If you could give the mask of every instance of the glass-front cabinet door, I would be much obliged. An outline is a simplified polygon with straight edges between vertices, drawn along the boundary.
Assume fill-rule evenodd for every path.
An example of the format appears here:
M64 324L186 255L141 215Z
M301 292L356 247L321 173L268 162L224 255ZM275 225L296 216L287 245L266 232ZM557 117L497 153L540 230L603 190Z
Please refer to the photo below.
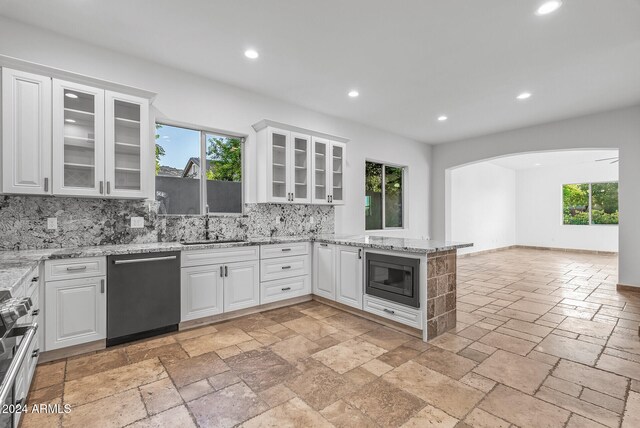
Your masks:
M151 137L149 130L149 109L148 100L132 96L106 91L105 137L106 195L111 197L138 198L145 196L146 180L149 174L149 144Z
M312 169L313 167L312 175L313 179L312 202L319 204L329 204L330 181L331 175L328 170L328 160L330 156L330 148L331 144L329 140L314 137L312 140Z
M292 147L291 154L291 164L293 168L291 175L291 182L292 202L301 203L307 203L311 202L311 141L309 136L303 134L291 133L291 143Z
M343 204L345 196L344 193L344 172L346 155L345 157L346 146L344 143L336 142L331 142L331 157L329 163L331 166L331 191L329 201L334 204Z
M53 79L53 194L85 196L100 196L105 194L104 171L104 90L69 82Z
M291 200L291 193L289 184L290 146L290 132L271 128L268 135L269 140L268 165L268 177L270 197L270 202L287 202Z

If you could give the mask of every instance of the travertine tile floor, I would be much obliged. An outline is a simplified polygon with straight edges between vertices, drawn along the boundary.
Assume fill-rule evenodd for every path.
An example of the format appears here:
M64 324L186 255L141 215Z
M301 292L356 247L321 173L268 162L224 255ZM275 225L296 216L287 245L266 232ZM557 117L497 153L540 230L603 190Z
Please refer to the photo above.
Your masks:
M26 414L23 427L73 426L90 427L229 427L239 424L249 427L319 427L323 426L352 427L398 426L413 427L508 427L640 427L640 343L637 330L640 319L640 293L616 292L616 257L612 256L516 249L459 260L458 328L428 343L316 302L311 302L96 353L38 366L29 403L69 403L73 410L67 415Z

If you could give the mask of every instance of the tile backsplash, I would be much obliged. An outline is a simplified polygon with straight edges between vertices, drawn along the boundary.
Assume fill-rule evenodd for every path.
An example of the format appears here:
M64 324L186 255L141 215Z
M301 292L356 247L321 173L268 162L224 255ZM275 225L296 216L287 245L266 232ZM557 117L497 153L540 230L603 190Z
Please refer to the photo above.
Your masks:
M144 243L161 241L204 240L206 236L207 216L158 216L155 203L142 201L26 196L0 196L0 250L30 249L85 246L109 244ZM209 239L241 239L247 237L305 235L334 232L334 208L329 206L269 204L245 204L245 216L208 216ZM130 229L130 219L134 216L145 218L144 228ZM57 217L57 230L47 230L47 220L51 217Z

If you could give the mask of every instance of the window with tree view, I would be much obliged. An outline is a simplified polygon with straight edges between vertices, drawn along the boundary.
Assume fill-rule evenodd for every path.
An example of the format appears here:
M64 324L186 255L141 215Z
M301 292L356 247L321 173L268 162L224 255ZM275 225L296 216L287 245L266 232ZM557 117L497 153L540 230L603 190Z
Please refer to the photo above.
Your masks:
M190 129L162 124L156 124L156 199L159 203L159 214L241 213L243 208L242 191L242 164L243 138L215 134L207 131Z
M603 183L591 183L571 184L563 185L563 224L568 225L611 224L618 224L618 182L605 182Z
M371 162L366 162L365 167L365 230L379 230L389 228L400 228L404 227L404 209L403 211L404 201L403 183L405 167L394 166Z

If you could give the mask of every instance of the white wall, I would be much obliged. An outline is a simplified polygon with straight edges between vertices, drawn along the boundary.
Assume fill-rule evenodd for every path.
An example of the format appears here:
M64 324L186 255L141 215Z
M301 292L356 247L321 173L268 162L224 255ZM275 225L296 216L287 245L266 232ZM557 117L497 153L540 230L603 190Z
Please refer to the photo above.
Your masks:
M562 225L562 185L567 184L610 181L618 181L617 164L591 162L583 164L518 170L516 174L517 199L516 206L517 236L516 240L518 245L522 245L602 251L618 251L618 225Z
M637 259L640 252L640 194L638 187L640 180L640 106L636 106L535 126L434 146L433 151L431 184L430 229L432 236L437 239L443 239L445 234L447 170L454 167L512 154L566 149L617 148L620 154L619 173L620 222L619 227L619 283L640 286L640 264Z
M516 244L516 171L486 162L483 162L451 170L451 180L450 211L447 216L451 227L446 240L475 243L473 247L460 250L461 254L470 253L510 246Z
M250 135L246 146L248 157L245 193L247 202L255 201L255 133L250 125L265 118L350 138L347 149L346 188L346 205L336 208L336 233L364 233L364 177L365 157L408 166L407 210L408 214L407 229L395 234L419 237L428 235L428 208L431 146L353 122L322 114L271 98L185 72L114 52L76 40L0 17L0 53L38 63L157 92L158 96L153 104L157 117Z

